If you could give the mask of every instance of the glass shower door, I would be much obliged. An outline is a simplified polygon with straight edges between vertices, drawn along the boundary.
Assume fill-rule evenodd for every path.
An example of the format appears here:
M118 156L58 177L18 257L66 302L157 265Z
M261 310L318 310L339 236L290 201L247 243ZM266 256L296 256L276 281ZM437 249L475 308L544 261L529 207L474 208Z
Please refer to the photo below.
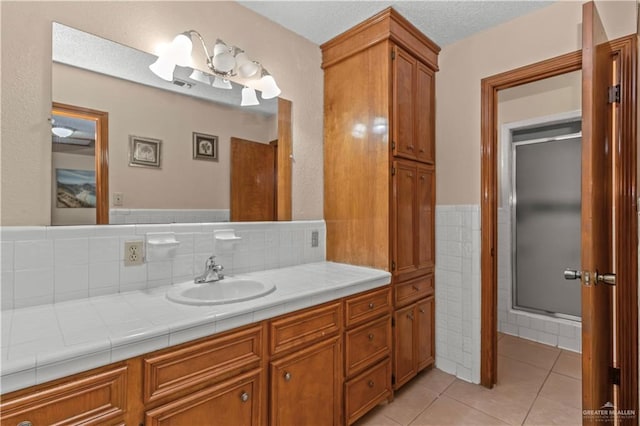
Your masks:
M512 246L514 287L513 298L514 308L579 320L581 315L581 288L575 281L564 281L563 272L567 266L580 265L581 181L581 137L576 135L519 142L513 143L512 196Z

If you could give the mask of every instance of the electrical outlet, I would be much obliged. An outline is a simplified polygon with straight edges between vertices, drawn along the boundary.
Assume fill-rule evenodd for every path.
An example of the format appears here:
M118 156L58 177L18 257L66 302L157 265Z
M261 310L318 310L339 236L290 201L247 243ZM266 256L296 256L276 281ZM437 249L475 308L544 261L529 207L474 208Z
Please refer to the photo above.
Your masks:
M114 192L113 195L113 206L123 206L123 200L124 196L123 193L119 192Z
M144 260L142 250L143 245L143 241L126 241L125 244L125 249L124 266L131 266L142 265Z
M318 247L319 243L319 233L317 230L313 230L311 234L311 247Z

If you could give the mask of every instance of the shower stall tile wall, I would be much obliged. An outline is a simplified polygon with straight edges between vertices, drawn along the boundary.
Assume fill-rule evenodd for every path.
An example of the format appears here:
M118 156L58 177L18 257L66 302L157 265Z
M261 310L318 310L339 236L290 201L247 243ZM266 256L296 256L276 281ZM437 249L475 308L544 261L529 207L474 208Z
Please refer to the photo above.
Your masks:
M567 320L513 309L512 294L511 220L511 214L508 208L498 208L498 330L501 332L545 344L581 353L581 322Z
M230 275L321 261L325 261L325 222L319 221L173 224L157 225L65 226L55 227L0 227L0 257L2 261L1 290L2 309L12 309L135 290L152 288L191 280L203 270L207 258L215 253L217 263L224 266L226 274ZM124 242L136 240L144 241L146 233L173 232L180 245L174 258L170 260L147 262L139 266L124 266ZM242 238L231 247L215 246L214 231L231 228ZM318 231L318 247L312 247L312 231Z
M478 205L437 205L436 210L436 269L435 274L436 286L436 367L469 382L479 383L480 375L480 210Z

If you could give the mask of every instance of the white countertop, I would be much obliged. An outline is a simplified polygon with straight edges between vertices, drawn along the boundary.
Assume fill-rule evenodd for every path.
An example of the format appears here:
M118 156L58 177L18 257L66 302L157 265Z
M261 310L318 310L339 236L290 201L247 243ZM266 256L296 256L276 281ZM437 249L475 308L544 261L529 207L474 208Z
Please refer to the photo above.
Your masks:
M275 283L277 289L266 296L247 301L213 306L190 306L169 301L165 295L170 286L160 287L151 290L130 292L12 310L2 311L1 326L1 393L13 391L185 342L386 285L391 281L390 273L380 270L330 262L320 262L250 273L241 276Z

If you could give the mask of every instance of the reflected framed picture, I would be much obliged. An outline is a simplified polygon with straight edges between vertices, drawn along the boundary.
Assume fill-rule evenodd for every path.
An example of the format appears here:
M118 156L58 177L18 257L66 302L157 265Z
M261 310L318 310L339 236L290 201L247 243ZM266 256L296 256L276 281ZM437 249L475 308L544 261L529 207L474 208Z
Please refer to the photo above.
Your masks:
M131 135L129 137L130 144L129 149L129 166L156 168L160 168L161 162L161 149L162 141L157 139L143 137Z
M193 158L199 160L218 161L218 136L211 135L193 132Z
M59 169L61 168L55 168L56 184L56 208L96 208L96 185L95 170Z

